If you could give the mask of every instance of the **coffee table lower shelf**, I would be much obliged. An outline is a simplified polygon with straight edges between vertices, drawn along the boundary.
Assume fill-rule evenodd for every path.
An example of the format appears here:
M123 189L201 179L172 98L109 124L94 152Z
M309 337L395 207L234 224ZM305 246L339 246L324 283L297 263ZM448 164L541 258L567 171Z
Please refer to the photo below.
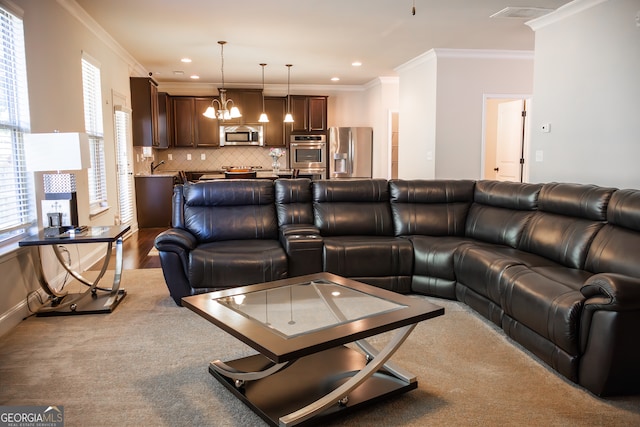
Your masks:
M322 398L365 367L367 360L363 354L345 346L340 346L301 358L285 368L267 377L253 381L247 381L240 389L236 388L234 380L222 375L210 366L209 371L212 375L269 424L276 426L282 425L279 419ZM406 382L386 372L382 369L371 376L348 395L348 402L344 405L337 403L311 419L298 425L317 424L336 415L345 413L394 395L400 394L417 388L417 381ZM238 371L252 372L262 371L273 364L270 360L259 354L224 363Z

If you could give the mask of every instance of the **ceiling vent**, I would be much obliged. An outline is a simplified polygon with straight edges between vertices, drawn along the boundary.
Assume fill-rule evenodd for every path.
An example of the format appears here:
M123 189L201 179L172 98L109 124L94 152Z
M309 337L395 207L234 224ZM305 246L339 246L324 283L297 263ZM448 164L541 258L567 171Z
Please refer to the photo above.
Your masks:
M530 19L534 19L540 17L549 13L555 9L532 7L507 7L489 16L492 18L509 18Z

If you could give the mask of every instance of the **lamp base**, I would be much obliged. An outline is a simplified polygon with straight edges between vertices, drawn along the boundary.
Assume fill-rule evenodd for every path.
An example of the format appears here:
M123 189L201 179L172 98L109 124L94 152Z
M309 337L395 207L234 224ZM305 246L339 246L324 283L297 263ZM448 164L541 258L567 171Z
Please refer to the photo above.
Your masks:
M42 227L57 226L72 226L78 224L78 207L76 193L73 193L63 193L57 194L53 193L45 194L45 199L41 201L42 215ZM55 213L60 214L60 224L50 224L49 215Z

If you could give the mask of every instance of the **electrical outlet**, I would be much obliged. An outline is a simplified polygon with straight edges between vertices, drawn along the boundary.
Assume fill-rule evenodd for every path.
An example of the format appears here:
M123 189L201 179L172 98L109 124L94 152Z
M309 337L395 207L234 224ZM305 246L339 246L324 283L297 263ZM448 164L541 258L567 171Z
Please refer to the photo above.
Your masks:
M173 160L173 156L170 152L168 155L168 160L171 161Z
M200 159L202 160L206 160L206 155L205 153L201 153Z
M186 156L186 159L189 161L193 160L192 159L192 157L190 153L189 152Z
M551 132L550 131L550 123L546 123L541 125L541 131L547 133Z

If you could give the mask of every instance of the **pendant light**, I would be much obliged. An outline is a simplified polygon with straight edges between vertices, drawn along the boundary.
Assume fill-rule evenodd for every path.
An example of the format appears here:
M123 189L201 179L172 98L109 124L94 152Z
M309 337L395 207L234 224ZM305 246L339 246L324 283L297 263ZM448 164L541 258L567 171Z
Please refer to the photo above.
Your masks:
M258 122L263 123L268 123L269 121L268 117L265 111L264 90L265 85L264 84L264 72L265 66L268 64L264 63L259 64L262 68L262 112L258 120Z
M287 112L284 119L284 123L293 123L294 121L293 117L290 111L290 72L292 65L293 64L285 64L288 69L287 91Z
M223 86L219 89L220 99L213 99L211 104L202 115L208 118L222 120L226 120L234 118L238 118L242 116L238 108L231 99L226 99L226 90L224 87L224 45L228 42L224 41L218 41L218 43L221 47L221 74L222 80L221 85Z

